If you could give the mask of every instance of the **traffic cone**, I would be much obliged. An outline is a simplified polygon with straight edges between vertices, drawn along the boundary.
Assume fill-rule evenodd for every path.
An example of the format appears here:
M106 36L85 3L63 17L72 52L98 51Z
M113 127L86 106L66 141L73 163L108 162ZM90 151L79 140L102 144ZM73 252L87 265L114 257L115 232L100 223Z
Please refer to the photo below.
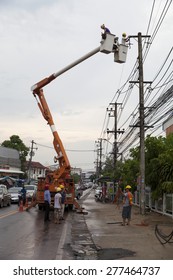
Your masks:
M19 207L19 211L22 212L23 210L23 201L21 200Z

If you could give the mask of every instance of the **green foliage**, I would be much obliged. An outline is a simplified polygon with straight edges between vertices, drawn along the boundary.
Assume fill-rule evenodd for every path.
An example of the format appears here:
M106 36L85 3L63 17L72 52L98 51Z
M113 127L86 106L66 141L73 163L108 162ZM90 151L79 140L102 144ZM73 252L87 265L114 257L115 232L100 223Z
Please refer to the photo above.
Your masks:
M29 150L29 148L25 146L25 145L18 135L12 135L10 138L10 140L6 140L1 144L2 146L7 148L11 148L15 149L19 151L19 155L21 162L21 170L25 172L25 166L26 158L28 154Z
M102 174L104 177L108 177L111 178L112 181L114 178L114 172L113 161L112 157L107 157L106 159L102 173Z
M151 187L152 192L154 198L157 198L163 194L163 192L169 193L173 193L173 134L170 134L167 138L161 137L155 137L147 136L145 142L145 184ZM118 182L118 176L124 187L128 183L134 187L137 185L137 179L140 173L140 149L141 148L137 147L130 150L130 158L123 163L117 162L116 169L116 179ZM105 164L103 175L109 175L113 176L114 172L113 167L113 162L112 158L107 158Z
M139 173L139 163L137 159L131 160L133 159L130 159L126 160L122 166L121 172L122 171L121 175L121 179L124 187L127 185L131 185L134 191L134 189L136 189L137 184L137 180Z
M71 175L75 184L79 183L81 179L80 175L79 175L76 173L75 173Z
M162 188L163 192L168 193L173 193L173 181L166 181L162 183Z

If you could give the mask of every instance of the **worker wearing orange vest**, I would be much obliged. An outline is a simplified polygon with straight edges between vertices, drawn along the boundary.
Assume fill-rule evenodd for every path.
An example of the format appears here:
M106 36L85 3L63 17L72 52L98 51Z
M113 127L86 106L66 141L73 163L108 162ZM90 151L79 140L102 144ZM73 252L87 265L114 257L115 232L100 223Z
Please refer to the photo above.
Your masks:
M130 225L131 216L131 212L132 204L133 196L131 192L130 191L131 187L132 186L128 185L125 187L125 191L123 200L123 204L122 215L123 221L122 225L125 226L126 218L127 220L127 225Z

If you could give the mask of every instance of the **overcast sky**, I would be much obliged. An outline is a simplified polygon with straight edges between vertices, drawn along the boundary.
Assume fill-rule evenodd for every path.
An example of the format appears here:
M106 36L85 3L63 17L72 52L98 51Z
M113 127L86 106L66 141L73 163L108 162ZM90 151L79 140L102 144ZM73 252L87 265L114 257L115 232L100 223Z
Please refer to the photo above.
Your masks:
M38 145L33 160L38 161L44 165L53 164L54 150L43 146L52 147L52 135L49 127L41 114L31 91L31 86L42 79L61 69L94 49L100 45L101 35L100 25L104 23L119 39L124 31L128 35L137 35L139 31L146 35L153 2L152 0L125 0L119 1L113 0L5 0L0 0L0 98L1 102L0 119L1 123L0 130L0 144L12 135L18 135L29 148L33 139ZM52 114L58 132L66 150L72 167L80 167L84 169L93 169L96 158L95 147L95 142L100 136L104 120L106 109L117 91L127 79L137 58L137 43L135 39L128 53L126 64L119 64L114 62L113 54L107 54L99 53L60 76L43 89ZM173 24L173 10L171 6L153 44L144 72L147 80L151 80L164 60L172 44ZM157 18L157 14L166 1L155 0L156 4L151 24L151 29ZM139 100L137 95L132 103ZM129 103L129 113L133 104ZM79 150L86 150L80 153Z

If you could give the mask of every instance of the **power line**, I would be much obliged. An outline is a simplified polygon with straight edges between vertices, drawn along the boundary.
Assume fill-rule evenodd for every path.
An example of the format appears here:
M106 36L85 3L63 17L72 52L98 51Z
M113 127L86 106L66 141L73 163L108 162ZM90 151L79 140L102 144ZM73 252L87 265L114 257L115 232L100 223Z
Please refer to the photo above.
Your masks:
M66 149L66 151L71 152L93 152L96 150L88 150L90 149L86 150L79 150L81 149L76 150L70 149ZM49 146L37 143L34 144L38 144L36 145L47 148L55 150L54 149L54 148Z

